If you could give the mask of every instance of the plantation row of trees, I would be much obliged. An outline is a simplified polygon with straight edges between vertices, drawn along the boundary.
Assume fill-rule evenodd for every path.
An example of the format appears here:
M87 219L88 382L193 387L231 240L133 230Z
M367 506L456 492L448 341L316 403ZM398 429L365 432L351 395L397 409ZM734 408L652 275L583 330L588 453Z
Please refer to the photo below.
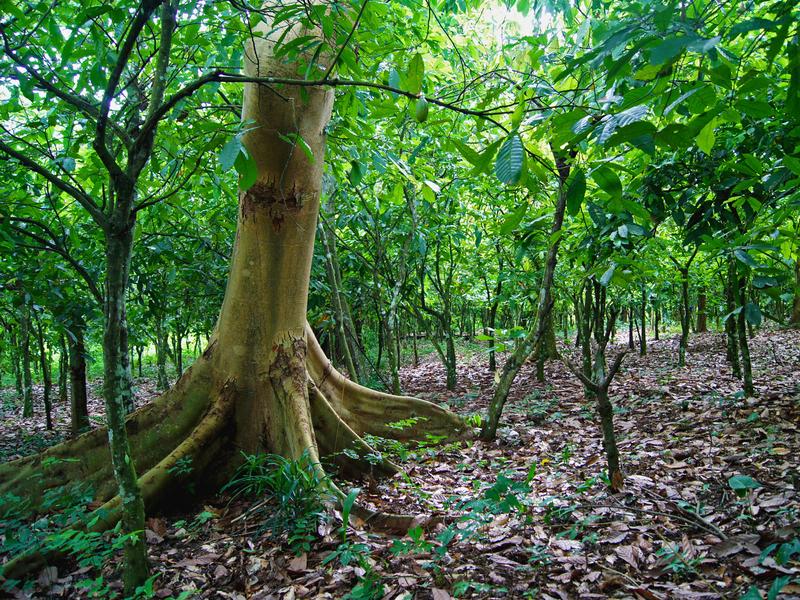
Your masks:
M506 3L492 7L478 1L227 4L147 0L125 3L39 3L11 8L2 21L0 179L6 201L0 206L3 372L20 373L23 401L30 397L31 363L38 359L47 374L50 354L66 358L80 389L87 339L100 339L108 430L79 442L87 460L22 487L32 494L64 477L91 479L111 513L128 533L142 530L146 503L154 507L175 482L174 461L192 457L198 479L219 452L268 450L296 458L312 447L312 460L344 443L367 448L361 434L397 436L386 424L408 413L429 418L413 434L461 429L456 417L422 401L374 393L333 375L316 336L353 381L369 381L384 369L385 388L400 394L397 372L402 345L425 333L446 367L448 389L457 386L455 337L465 334L510 351L501 359L489 354L498 382L481 437L493 439L512 383L527 358L542 362L555 353L555 332L577 333L583 362L574 369L602 416L612 486L621 485L607 390L624 356L606 360L615 326L625 320L644 353L648 334L677 322L681 332L676 360L684 364L691 327L725 326L730 361L749 395L755 390L747 340L766 318L784 325L800 322L800 198L796 192L800 171L800 65L797 8L791 0L761 3ZM125 425L132 403L132 362L154 346L161 386L166 388L168 355L181 372L183 347L200 343L205 351L176 387ZM146 574L143 540L131 535L126 544L126 586L131 590ZM10 466L3 483L17 484L40 464L38 457ZM345 425L352 438L331 443L329 430ZM52 449L51 456L70 456L76 445ZM344 461L346 470L365 470L364 461ZM499 33L500 18L515 22Z

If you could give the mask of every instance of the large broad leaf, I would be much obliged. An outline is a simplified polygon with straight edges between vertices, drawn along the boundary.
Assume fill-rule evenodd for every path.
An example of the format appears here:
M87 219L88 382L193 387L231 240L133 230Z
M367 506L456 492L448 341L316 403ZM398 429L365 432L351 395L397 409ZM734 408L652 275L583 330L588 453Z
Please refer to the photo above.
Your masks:
M511 213L506 216L500 227L499 231L501 235L508 235L516 229L526 213L529 204L525 202Z
M239 136L235 136L226 143L220 152L219 159L220 166L223 171L227 171L233 167L239 153L242 148L242 143Z
M735 105L738 110L751 117L757 119L765 118L773 116L776 112L769 103L762 101L743 99L738 101L737 101Z
M459 152L468 162L474 166L478 166L480 162L480 153L473 149L465 143L454 139L451 142Z
M518 134L512 133L506 140L501 147L498 153L495 164L495 173L500 181L509 185L517 185L521 180L524 172L525 164L525 152L523 144Z
M758 268L760 264L756 262L749 253L744 250L740 249L734 250L734 255L736 258L738 260L749 267L754 268Z
M710 155L710 154L715 142L715 137L714 130L716 123L716 119L712 119L703 127L695 138L698 146L705 154Z
M744 475L736 475L729 478L728 483L737 495L744 496L750 490L763 487L761 483L751 477Z
M592 171L592 177L599 187L613 198L622 198L622 184L619 178L612 168L607 165L601 165Z
M236 170L239 175L239 186L241 190L246 191L256 182L258 172L257 165L254 158L243 148L236 157L234 164Z
M631 142L647 136L653 137L656 132L656 128L652 123L645 121L638 121L627 126L618 128L612 136L606 140L606 146L609 147L627 142Z
M598 139L601 144L605 144L618 128L625 127L635 122L644 120L648 113L648 108L644 105L637 105L606 118L602 123L602 128Z
M578 213L585 196L586 186L586 179L584 171L580 168L575 168L566 183L567 187L566 204L567 211L569 215L574 216Z
M362 164L357 160L353 160L351 163L351 169L348 175L348 180L353 186L357 186L360 182L363 177L364 173L364 168Z
M671 61L687 48L688 45L696 39L688 36L667 38L651 50L650 55L650 65L662 65Z
M745 305L745 318L751 325L756 326L760 326L762 322L762 314L758 305L752 302L750 302Z
M616 263L612 263L612 264L603 274L600 279L600 283L602 286L607 287L612 279L616 269L617 265Z
M421 54L417 53L410 61L406 75L405 82L405 90L413 94L419 94L421 90L424 76L424 63Z

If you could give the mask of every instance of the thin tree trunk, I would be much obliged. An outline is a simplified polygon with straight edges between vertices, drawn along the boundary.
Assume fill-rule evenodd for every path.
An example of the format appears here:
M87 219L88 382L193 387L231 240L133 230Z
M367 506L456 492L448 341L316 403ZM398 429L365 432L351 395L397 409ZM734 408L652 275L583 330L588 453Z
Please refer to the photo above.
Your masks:
M542 338L546 324L545 318L550 311L552 302L551 292L561 238L558 234L562 228L566 205L567 187L566 185L570 170L570 163L563 156L556 159L559 176L559 188L550 239L553 240L548 249L546 260L537 313L538 324L535 331L531 331L521 343L519 343L504 365L500 378L490 403L488 418L481 431L480 438L485 441L494 440L501 416L512 384L525 360Z
M39 353L39 360L41 367L43 383L43 400L45 409L46 421L46 426L49 431L53 429L51 396L52 392L52 375L45 343L43 330L40 317L37 314L35 318Z
M794 270L795 274L794 293L791 318L790 319L790 323L795 326L800 326L800 254L799 252L795 259L795 266Z
M696 329L697 333L702 333L707 332L707 295L705 286L701 286L698 292L697 318L696 325Z
M137 355L137 359L138 377L141 378L143 377L142 364L144 348L143 344L135 347L135 350Z
M659 332L661 317L661 309L657 304L654 308L654 339L658 341L660 332Z
M24 397L21 357L22 353L18 340L19 339L16 333L12 329L11 340L12 353L11 358L14 377L17 400L22 403Z
M726 342L726 359L731 364L732 374L741 380L742 374L739 358L739 342L737 338L737 326L738 317L732 314L736 307L735 290L737 283L736 265L732 256L728 261L728 265L727 276L724 283L726 306L728 316L725 322Z
M168 341L164 326L162 317L156 317L156 348L157 370L157 390L164 391L169 388L169 383L166 369L167 349Z
M178 379L181 376L184 370L183 365L183 336L179 332L175 332L173 340L173 354L175 358L175 369Z
M681 328L681 335L679 343L679 367L684 367L686 363L686 356L688 341L690 325L689 286L688 279L688 268L681 271L682 280L681 283L681 308L680 312Z
M112 226L106 236L106 293L104 310L105 322L103 342L104 372L104 395L111 461L122 504L122 532L134 534L127 537L124 546L124 568L123 577L126 591L131 590L147 578L149 570L143 533L145 526L145 509L125 426L125 418L133 404L132 379L129 361L126 301L133 236L132 228L127 219L128 211L123 211L124 218L119 218ZM126 187L122 181L118 186L119 207L132 206L134 193L132 181Z
M78 324L73 326L68 337L69 370L70 376L71 418L71 434L76 436L88 429L90 425L88 415L88 403L87 392L84 329L82 325Z
M640 317L641 321L640 344L640 355L645 356L647 353L647 340L646 327L647 305L647 295L645 286L642 287Z
M628 348L632 350L635 348L633 329L634 327L634 311L631 305L628 309Z
M21 325L20 332L22 348L22 370L23 392L23 418L28 418L33 416L33 389L31 366L30 335L30 310L26 302L22 307Z
M356 382L360 381L360 373L356 365L356 354L353 342L347 334L347 318L343 304L343 296L340 286L340 282L337 276L338 258L335 247L335 235L324 220L320 218L319 229L320 237L325 253L325 261L326 271L331 289L331 298L334 315L336 321L335 325L338 330L345 367L351 379ZM330 200L327 209L332 212L332 200Z
M59 376L58 380L59 386L59 402L63 404L67 404L69 397L68 392L69 370L69 361L66 340L66 336L62 333L59 337Z
M737 334L741 356L741 364L744 394L749 397L754 396L754 388L747 330L746 312L744 308L747 302L746 294L747 278L743 276L737 279L737 287L739 302L741 309L738 315L737 322L738 327Z

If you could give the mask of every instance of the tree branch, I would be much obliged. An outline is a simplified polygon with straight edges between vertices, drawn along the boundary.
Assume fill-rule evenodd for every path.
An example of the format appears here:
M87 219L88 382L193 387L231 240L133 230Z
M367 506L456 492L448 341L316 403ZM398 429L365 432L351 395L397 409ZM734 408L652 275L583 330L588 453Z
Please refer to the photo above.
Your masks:
M122 175L122 170L110 152L106 144L106 129L108 121L111 103L113 99L123 72L128 63L132 51L142 30L157 6L161 3L161 0L144 0L138 10L124 41L117 60L107 82L100 108L100 114L96 124L96 132L93 147L113 178Z
M0 151L13 158L32 171L38 174L59 189L67 193L75 199L90 215L99 226L105 230L107 227L108 222L107 218L91 197L45 168L35 161L20 153L4 142L0 140Z

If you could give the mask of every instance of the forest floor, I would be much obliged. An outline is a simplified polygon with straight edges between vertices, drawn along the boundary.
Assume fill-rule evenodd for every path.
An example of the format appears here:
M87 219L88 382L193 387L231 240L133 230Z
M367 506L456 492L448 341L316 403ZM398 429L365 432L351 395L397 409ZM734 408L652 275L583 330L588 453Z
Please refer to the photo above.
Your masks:
M419 521L438 523L403 538L373 533L352 521L347 538L360 561L332 554L342 541L336 514L321 525L308 551L294 555L283 538L271 536L246 517L249 504L223 496L208 499L191 514L159 516L149 519L147 534L153 570L159 573L154 597L189 597L276 600L344 598L365 573L383 586L383 594L352 596L356 598L418 599L481 598L625 598L658 599L765 598L800 599L800 331L760 332L752 344L756 398L744 399L724 359L724 336L712 333L692 336L686 368L677 369L677 340L650 342L646 357L631 352L611 389L621 459L626 478L623 492L611 493L601 479L604 465L600 431L593 405L584 399L581 385L557 360L547 363L545 383L537 383L532 365L526 365L515 383L496 442L426 443L411 448L384 448L408 473L385 481L338 482L342 488L361 486L359 501L385 511L419 515ZM461 360L458 391L444 390L444 372L434 356L402 371L403 391L447 405L463 415L485 413L494 383L483 354ZM64 564L47 567L20 597L71 598L82 596L74 586L88 577L88 569ZM0 451L4 460L39 449L43 427L32 427L7 406L0 415ZM146 381L140 391L142 402L155 392ZM118 584L108 564L104 571L113 591ZM67 427L57 410L60 432ZM99 414L95 389L92 409Z

